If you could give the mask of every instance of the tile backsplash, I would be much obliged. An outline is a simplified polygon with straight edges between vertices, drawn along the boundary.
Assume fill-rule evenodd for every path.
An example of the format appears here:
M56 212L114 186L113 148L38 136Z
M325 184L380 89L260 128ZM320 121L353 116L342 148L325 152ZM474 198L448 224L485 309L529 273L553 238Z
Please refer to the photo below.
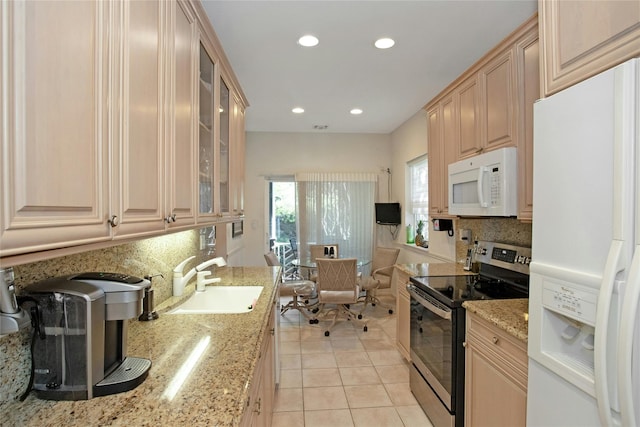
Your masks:
M215 255L208 241L201 242L202 236L213 236L209 229L186 231L124 244L112 247L14 267L15 281L18 296L21 289L30 284L44 279L89 271L99 271L123 273L140 277L163 274L153 278L154 298L156 306L172 296L172 269L189 256L196 255L196 259L186 267L186 271L201 262ZM0 408L9 401L17 399L27 387L30 373L30 328L0 338Z
M480 240L500 242L520 246L531 247L532 223L523 223L514 218L496 218L459 218L455 227L459 236L459 229L467 229L471 230L471 245L476 238ZM456 236L456 262L463 263L464 262L469 245L461 241Z

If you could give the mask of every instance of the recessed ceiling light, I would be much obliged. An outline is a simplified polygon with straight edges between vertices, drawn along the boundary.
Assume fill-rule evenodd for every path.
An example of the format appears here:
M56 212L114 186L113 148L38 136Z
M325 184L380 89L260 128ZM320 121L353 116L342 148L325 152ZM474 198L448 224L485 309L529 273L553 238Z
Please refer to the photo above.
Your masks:
M363 113L363 110L359 108L354 108L350 110L350 113L353 115L359 115Z
M292 109L292 112L296 114L300 114L304 113L305 110L303 108L299 107L296 107Z
M376 39L375 45L377 48L382 49L386 49L390 48L394 46L395 42L393 39L389 38L381 38L377 40Z
M312 35L304 35L298 39L298 44L305 47L311 47L316 46L319 42L318 38Z

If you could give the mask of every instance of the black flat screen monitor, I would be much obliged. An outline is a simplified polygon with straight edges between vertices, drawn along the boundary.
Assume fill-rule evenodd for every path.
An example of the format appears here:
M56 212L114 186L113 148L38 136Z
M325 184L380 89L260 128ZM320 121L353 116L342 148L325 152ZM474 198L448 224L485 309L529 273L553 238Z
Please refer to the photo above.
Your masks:
M397 225L401 224L401 209L399 203L375 203L376 223L382 225Z

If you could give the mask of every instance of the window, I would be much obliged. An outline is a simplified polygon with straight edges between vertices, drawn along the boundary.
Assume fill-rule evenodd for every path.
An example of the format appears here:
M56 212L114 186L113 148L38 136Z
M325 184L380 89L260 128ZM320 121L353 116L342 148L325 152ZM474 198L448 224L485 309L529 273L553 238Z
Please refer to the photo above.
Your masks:
M416 232L420 221L424 223L422 233L426 241L428 238L428 173L427 154L408 162L408 195L409 199L406 204L407 205L408 223L411 224Z
M307 172L296 174L297 193L297 211L299 247L300 254L308 254L309 244L338 244L340 257L352 257L371 260L374 241L374 206L377 178L377 174L352 172L340 173Z

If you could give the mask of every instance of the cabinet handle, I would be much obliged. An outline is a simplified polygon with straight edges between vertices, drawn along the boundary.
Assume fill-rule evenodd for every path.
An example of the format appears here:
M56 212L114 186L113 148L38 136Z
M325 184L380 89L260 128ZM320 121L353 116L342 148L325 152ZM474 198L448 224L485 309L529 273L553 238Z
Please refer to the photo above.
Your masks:
M259 416L261 413L261 398L258 398L258 399L255 404L255 407L254 412L256 412Z
M499 341L498 337L494 336L492 338L492 342L495 344L497 344Z
M171 214L173 215L167 215L169 216L165 217L165 222L169 223L174 222L176 222L176 218L177 218L176 214Z
M117 226L119 223L119 219L117 215L112 215L108 221L109 224L112 228Z
M467 343L465 340L462 345L463 345L464 349L465 348L467 347Z
M270 333L273 337L275 334L275 328L271 328L270 331Z

